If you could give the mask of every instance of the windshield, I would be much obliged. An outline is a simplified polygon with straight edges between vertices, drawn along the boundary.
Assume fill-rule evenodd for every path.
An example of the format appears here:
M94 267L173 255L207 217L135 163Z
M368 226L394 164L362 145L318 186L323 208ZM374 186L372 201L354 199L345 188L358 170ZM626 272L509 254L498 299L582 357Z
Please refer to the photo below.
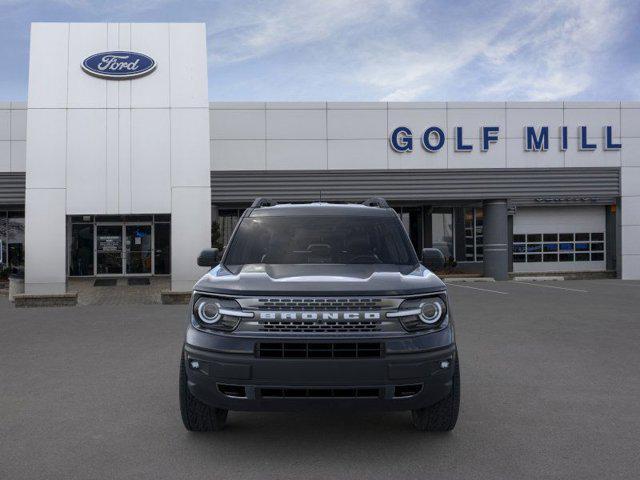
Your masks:
M248 217L243 219L233 237L224 261L226 267L236 274L245 264L362 264L417 265L417 257L399 220L394 217L370 216L267 216L263 217Z

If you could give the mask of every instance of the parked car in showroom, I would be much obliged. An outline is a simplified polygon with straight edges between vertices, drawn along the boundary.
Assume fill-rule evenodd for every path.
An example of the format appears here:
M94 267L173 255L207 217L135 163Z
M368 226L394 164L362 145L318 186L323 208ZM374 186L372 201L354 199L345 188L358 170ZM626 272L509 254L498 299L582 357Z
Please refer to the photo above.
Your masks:
M222 430L229 411L284 411L325 407L359 410L411 411L414 426L421 431L452 431L458 418L460 395L460 371L451 312L445 284L432 272L445 264L442 253L435 249L423 249L420 262L396 212L381 198L372 198L361 204L278 204L260 197L242 215L221 258L217 249L203 250L197 264L212 268L196 283L189 306L189 321L180 363L179 387L181 415L186 429L193 431Z

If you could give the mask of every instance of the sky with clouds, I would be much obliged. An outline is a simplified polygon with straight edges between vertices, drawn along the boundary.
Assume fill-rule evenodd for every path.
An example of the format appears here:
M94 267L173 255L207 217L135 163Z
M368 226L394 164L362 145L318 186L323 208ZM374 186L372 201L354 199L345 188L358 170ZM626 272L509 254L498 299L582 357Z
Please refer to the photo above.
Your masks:
M469 1L365 0L186 1L56 0L42 1L0 0L0 57L3 69L0 79L0 100L25 100L27 95L29 28L30 21L151 21L206 22L208 35L209 95L211 100L295 101L308 100L632 100L640 99L640 1L590 0Z

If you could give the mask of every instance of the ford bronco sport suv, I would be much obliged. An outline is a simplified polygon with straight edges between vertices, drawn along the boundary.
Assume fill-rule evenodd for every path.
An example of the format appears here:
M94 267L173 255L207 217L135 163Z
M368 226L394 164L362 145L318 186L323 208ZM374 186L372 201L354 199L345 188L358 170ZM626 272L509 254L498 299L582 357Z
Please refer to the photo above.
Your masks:
M277 205L267 199L258 199L243 213L220 260L217 248L202 251L197 264L213 268L195 284L189 307L189 322L180 364L179 391L182 420L188 431L207 431L223 429L229 411L278 411L320 407L411 411L414 426L419 430L446 431L455 428L460 400L460 374L451 313L445 285L430 269L442 268L444 260L439 250L424 249L421 265L396 212L382 198L372 198L361 205L317 203Z

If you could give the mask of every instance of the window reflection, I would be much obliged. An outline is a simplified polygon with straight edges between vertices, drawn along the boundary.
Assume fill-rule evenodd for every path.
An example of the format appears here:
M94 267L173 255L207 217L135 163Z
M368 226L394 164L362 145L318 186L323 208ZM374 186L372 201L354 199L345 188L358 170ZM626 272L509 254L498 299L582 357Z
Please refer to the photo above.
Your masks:
M605 251L604 232L594 232L592 233L546 233L542 234L532 233L525 234L519 233L513 233L513 261L521 263L526 262L571 262L594 261L605 261ZM542 257L539 252L543 252Z
M23 272L24 266L24 211L0 211L0 247L2 250L0 253L0 268L3 274Z
M93 275L93 249L94 245L93 224L73 224L72 228L70 252L70 275L75 276Z
M464 260L470 262L479 262L483 260L483 212L482 208L470 208L463 208L464 218L464 231L465 253Z
M131 274L171 274L171 232L170 215L164 215L97 216L83 215L70 217L68 249L68 270L70 276L114 275Z
M452 261L454 257L453 228L453 213L451 208L446 209L434 209L432 216L432 247L440 250L448 261Z

